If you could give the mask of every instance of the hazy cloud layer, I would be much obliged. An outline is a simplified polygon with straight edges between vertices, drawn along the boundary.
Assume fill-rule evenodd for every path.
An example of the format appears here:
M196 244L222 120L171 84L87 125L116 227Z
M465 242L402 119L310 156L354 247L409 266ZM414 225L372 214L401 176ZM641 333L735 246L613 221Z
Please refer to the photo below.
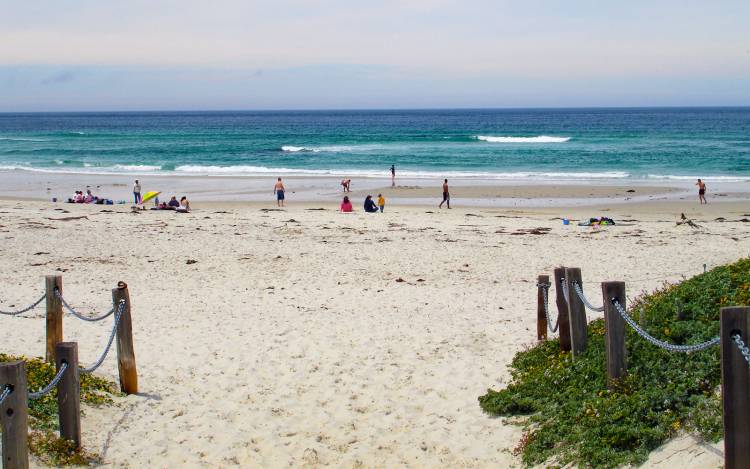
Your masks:
M603 105L682 104L750 104L750 2L745 0L713 2L667 1L656 2L518 1L387 0L367 3L335 0L221 1L133 1L111 2L75 0L68 1L0 2L0 83L17 84L0 90L0 110L21 110L44 105L44 96L58 107L115 108L134 105L150 108L224 108L234 103L252 107L345 107Z

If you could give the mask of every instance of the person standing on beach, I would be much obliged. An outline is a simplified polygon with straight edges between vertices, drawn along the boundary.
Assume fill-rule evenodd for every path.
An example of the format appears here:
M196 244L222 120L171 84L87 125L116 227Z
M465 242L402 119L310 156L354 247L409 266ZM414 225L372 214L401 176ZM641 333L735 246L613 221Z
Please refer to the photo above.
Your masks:
M707 201L705 197L706 188L706 184L700 179L698 179L696 184L698 187L699 203L702 204L707 204Z
M141 203L142 200L141 195L141 186L139 182L139 180L135 180L133 188L134 199L136 205Z
M282 207L284 206L285 194L285 189L281 177L278 177L276 184L274 186L274 193L277 199L277 206Z
M439 205L439 208L442 208L443 203L447 203L447 208L450 209L450 196L449 191L448 180L444 178L444 182L442 187L443 191L443 197L442 201Z
M392 187L395 187L395 176L396 174L394 165L392 165L390 169L392 180Z

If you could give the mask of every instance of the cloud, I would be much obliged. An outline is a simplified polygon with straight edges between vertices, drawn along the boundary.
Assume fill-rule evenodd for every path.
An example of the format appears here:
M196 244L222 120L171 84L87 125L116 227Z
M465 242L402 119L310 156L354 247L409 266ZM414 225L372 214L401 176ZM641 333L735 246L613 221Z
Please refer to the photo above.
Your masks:
M65 70L42 79L40 83L43 85L54 85L67 83L73 81L77 76L71 71Z

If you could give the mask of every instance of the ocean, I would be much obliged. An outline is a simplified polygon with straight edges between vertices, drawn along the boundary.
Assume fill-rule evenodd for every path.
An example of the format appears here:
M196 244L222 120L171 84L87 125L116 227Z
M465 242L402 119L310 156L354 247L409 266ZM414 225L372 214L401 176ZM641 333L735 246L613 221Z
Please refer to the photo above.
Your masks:
M0 114L0 170L47 172L212 175L269 175L388 176L390 165L395 165L398 176L417 178L459 177L521 181L526 180L677 180L701 177L710 180L750 180L750 108L688 108L598 109L548 109L331 111L63 113Z

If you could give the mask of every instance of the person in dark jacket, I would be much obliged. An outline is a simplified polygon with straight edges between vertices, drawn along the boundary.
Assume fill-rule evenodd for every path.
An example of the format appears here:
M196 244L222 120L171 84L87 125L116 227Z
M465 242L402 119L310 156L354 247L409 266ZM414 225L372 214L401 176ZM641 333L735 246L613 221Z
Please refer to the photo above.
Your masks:
M378 208L373 200L371 195L367 195L367 196L364 202L364 208L365 212L371 213L375 213L378 212Z

